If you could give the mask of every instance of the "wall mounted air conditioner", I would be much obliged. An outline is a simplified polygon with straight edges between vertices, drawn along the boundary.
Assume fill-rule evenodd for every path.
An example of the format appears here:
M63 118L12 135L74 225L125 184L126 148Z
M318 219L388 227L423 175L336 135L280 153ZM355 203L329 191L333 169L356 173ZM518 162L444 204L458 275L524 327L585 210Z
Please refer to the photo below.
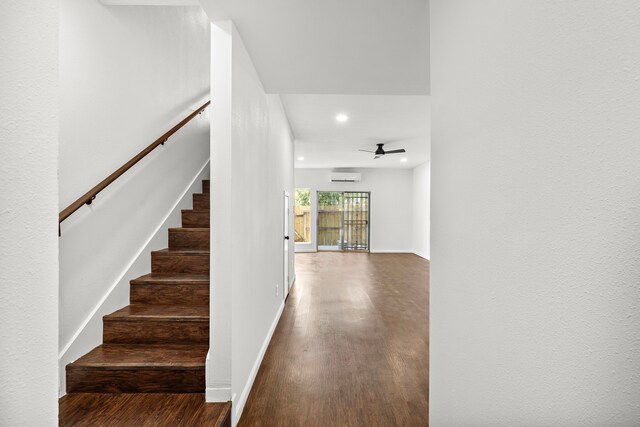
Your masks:
M339 183L346 183L361 182L361 173L343 172L336 172L330 174L330 182Z

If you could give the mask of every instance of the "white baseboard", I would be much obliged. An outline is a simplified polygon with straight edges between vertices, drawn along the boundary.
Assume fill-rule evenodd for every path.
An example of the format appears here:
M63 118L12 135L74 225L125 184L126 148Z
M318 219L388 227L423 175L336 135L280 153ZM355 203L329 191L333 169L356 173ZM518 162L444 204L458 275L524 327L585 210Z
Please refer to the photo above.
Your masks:
M405 249L401 250L397 249L378 249L374 250L370 250L370 253L413 253L415 252L411 249Z
M236 401L235 395L232 404L232 426L235 427L239 420L245 405L251 389L261 364L271 339L276 328L285 306L285 302L283 301L279 308L274 319L253 366L246 384L239 398Z
M412 253L428 261L429 261L429 257L425 254L417 251L412 251Z
M221 387L217 388L207 388L205 394L205 398L206 402L228 402L231 398L231 387Z
M102 4L110 6L200 6L199 0L99 0Z

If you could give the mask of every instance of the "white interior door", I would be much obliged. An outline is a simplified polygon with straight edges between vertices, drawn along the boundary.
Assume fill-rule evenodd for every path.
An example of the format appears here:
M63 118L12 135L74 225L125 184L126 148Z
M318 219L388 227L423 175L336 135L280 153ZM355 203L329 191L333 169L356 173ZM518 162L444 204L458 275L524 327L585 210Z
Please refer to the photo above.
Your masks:
M288 294L289 288L289 248L290 244L289 229L289 193L285 191L284 196L284 210L283 233L284 238L283 240L284 244L283 253L284 251L283 270L283 297L286 298Z

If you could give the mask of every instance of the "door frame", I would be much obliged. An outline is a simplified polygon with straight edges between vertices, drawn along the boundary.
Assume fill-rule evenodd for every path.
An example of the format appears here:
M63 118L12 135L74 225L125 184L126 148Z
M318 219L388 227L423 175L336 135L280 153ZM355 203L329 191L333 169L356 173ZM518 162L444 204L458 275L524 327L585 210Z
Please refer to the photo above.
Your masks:
M282 267L283 271L282 275L283 281L283 299L287 298L289 292L290 274L289 252L291 251L291 243L289 231L290 231L290 213L291 209L290 205L291 201L289 192L285 190L283 196L284 207L283 224L283 263Z

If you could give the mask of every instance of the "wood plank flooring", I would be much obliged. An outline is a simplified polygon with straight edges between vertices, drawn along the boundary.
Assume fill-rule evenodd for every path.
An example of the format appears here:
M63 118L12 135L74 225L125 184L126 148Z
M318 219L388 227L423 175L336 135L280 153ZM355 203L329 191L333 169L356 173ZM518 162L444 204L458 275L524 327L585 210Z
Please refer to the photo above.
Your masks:
M426 426L428 422L428 352L429 262L413 254L324 253L296 254L296 282L266 354L239 422L239 426L359 426Z
M205 403L204 394L164 394L148 393L126 394L73 393L66 395L60 399L59 410L59 427L138 427L217 426L230 427L230 403Z

